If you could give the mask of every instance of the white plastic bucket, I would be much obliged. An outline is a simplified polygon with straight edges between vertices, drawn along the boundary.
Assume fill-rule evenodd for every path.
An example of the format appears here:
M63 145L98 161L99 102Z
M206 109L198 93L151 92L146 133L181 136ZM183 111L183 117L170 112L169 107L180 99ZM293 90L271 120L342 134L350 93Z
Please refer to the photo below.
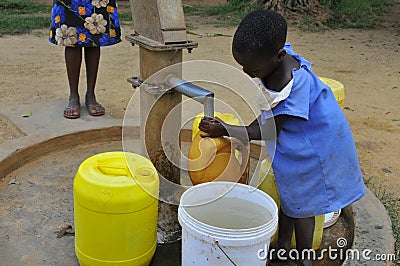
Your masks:
M277 206L273 199L263 191L254 188L247 185L229 182L211 182L193 186L183 193L178 210L178 220L182 227L182 265L250 265L254 266L259 265L265 265L269 248L270 239L276 231L278 223L278 213ZM190 208L199 204L217 200L222 197L232 199L244 200L251 208L252 204L256 204L270 214L270 219L254 227L232 229L213 226L190 215ZM233 204L226 209L235 210ZM207 203L204 207L214 205Z

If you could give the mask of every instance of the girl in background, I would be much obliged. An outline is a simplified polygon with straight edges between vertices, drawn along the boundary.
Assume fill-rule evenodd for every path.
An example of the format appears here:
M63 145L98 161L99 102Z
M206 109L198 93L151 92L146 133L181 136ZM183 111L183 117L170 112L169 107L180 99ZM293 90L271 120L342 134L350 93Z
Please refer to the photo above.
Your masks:
M96 101L95 93L95 89L100 57L100 46L106 46L113 45L121 41L121 31L118 16L117 5L115 0L54 0L52 11L49 41L54 44L61 46L65 46L65 59L70 91L69 102L64 111L64 117L72 119L80 117L80 99L78 89L81 63L82 61L82 50L84 50L87 80L87 88L85 98L85 104L90 115L95 116L99 116L104 115L105 109L101 104Z

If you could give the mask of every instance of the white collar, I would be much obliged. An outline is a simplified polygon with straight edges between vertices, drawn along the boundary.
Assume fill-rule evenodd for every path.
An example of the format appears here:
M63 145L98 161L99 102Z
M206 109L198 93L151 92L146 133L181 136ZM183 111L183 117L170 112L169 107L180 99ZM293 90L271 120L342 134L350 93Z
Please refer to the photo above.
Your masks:
M258 91L256 98L256 102L260 110L263 110L268 111L275 107L277 105L288 97L291 91L293 84L293 78L289 81L287 85L279 92L274 92L270 90L267 89L259 78L253 78L253 80L257 85L259 90Z

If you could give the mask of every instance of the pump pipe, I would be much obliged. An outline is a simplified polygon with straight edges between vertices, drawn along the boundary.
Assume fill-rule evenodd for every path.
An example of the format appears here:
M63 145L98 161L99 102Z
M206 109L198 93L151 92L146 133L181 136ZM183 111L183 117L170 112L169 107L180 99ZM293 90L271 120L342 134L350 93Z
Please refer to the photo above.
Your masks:
M166 84L170 87L174 89L184 95L204 105L204 118L209 119L214 118L214 93L189 82L178 78L175 75L171 74L166 77Z

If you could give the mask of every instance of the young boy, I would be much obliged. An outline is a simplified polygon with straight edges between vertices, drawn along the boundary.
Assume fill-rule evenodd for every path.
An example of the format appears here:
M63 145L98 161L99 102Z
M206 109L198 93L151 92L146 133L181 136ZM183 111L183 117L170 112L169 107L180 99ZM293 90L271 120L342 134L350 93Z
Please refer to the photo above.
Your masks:
M198 128L206 133L204 137L232 136L240 139L255 140L264 139L270 156L273 160L272 166L280 194L281 206L279 221L278 248L286 250L286 258L290 249L291 237L294 229L296 236L296 246L300 254L306 249L311 249L316 216L338 210L360 199L366 193L360 169L353 137L346 119L331 91L311 70L311 64L292 50L290 44L286 44L287 26L285 19L277 13L269 10L259 10L250 13L243 19L235 33L232 48L234 58L243 67L243 71L253 78L258 78L263 87L264 93L276 96L284 92L285 96L280 95L282 100L270 110L261 110L261 116L246 127L228 125L220 121L202 120ZM274 152L267 143L276 140L276 149ZM299 263L303 265L312 265L311 261L304 258Z

